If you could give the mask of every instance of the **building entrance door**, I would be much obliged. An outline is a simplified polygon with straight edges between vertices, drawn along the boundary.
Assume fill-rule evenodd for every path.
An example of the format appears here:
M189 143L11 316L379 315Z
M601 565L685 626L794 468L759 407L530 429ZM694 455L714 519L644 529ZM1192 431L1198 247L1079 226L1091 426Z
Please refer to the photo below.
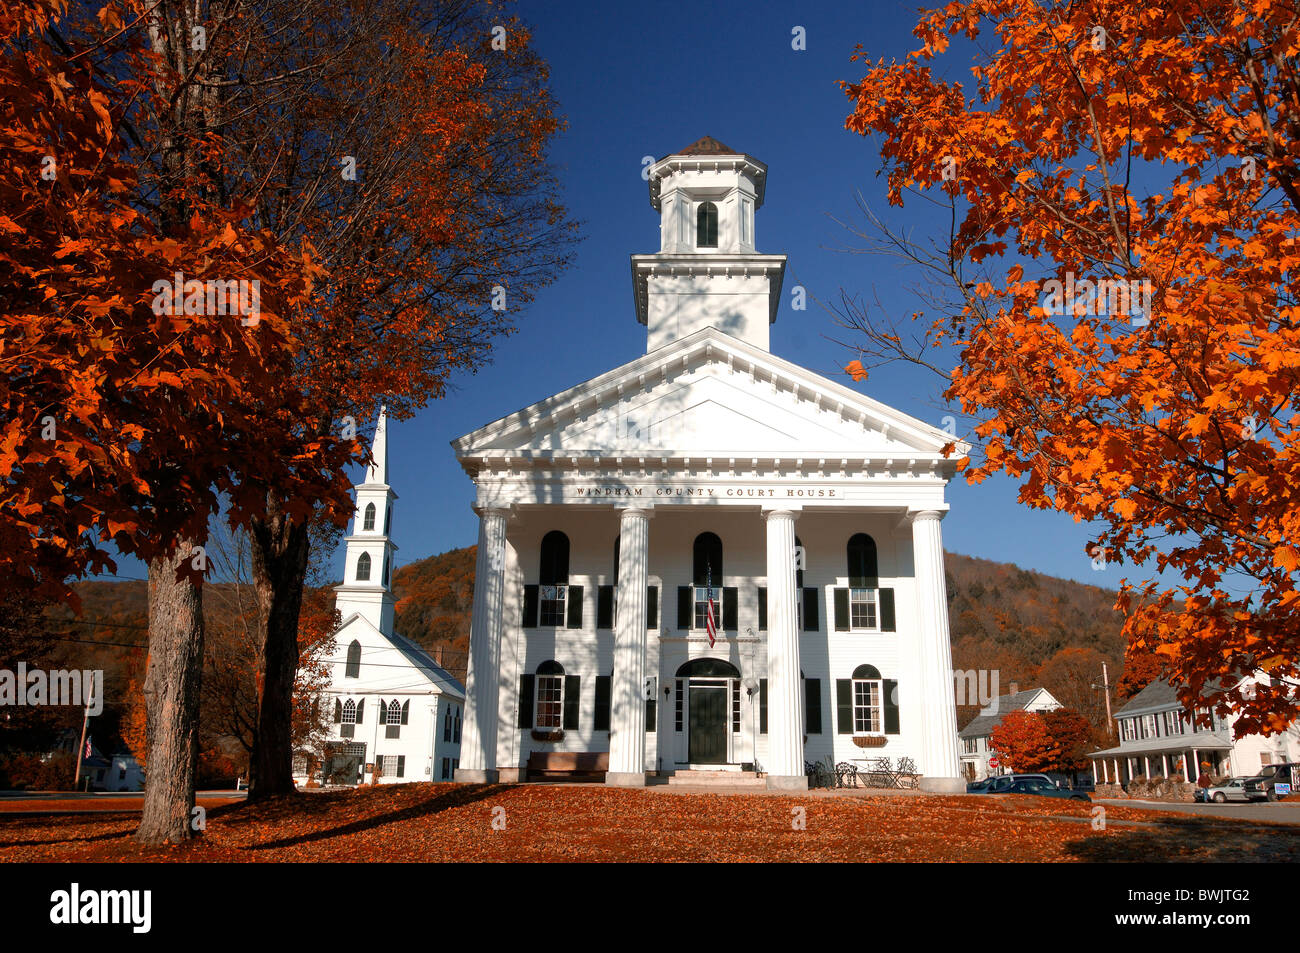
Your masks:
M689 687L689 761L693 764L727 764L727 683L712 685L691 682Z

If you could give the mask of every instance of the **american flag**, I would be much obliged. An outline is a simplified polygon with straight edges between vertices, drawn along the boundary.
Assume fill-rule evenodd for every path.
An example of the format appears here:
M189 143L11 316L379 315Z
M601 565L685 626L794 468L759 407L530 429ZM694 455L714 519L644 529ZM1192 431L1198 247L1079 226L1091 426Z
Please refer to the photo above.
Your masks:
M710 647L714 646L716 635L716 613L713 593L711 581L711 565L707 570L707 598L706 621L706 630L708 635Z
M90 737L86 737L83 755L84 760L93 757L92 742Z

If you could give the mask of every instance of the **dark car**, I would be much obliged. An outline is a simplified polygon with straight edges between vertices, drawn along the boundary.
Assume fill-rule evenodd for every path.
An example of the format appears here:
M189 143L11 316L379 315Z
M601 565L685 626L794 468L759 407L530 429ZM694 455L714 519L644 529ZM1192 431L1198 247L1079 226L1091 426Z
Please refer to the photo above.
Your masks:
M1248 800L1261 800L1274 801L1288 793L1293 793L1291 788L1293 769L1300 768L1300 764L1294 763L1266 765L1258 774L1245 780L1243 787L1243 793ZM1277 790L1278 785L1282 785L1282 791Z
M1013 781L1009 786L990 793L1024 794L1088 802L1092 801L1091 797L1085 792L1059 788L1044 780L1033 778Z

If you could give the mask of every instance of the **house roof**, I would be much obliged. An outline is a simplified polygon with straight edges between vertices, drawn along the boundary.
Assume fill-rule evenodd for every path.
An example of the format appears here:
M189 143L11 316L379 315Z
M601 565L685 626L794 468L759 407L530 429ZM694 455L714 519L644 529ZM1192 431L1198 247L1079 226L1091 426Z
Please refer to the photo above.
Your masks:
M1166 752L1184 752L1192 749L1207 750L1229 750L1233 747L1231 742L1219 733L1205 732L1182 735L1151 738L1124 743L1119 746L1090 753L1086 756L1092 758L1133 756Z
M681 155L742 155L714 138L707 135L675 153Z
M1149 684L1135 695L1114 714L1116 718L1167 710L1176 710L1183 711L1185 707L1178 697L1177 688L1169 681L1158 679ZM1223 684L1222 679L1214 679L1206 683L1202 693L1207 696L1212 693L1219 691Z
M989 736L994 728L1000 724L1004 716L1012 711L1025 710L1045 689L1035 688L997 697L976 717L958 733L961 738L975 738Z

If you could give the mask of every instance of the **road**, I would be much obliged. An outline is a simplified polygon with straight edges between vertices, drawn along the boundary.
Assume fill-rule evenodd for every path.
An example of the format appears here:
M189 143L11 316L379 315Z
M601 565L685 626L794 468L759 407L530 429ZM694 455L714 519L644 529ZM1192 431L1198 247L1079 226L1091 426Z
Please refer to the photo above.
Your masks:
M1093 799L1097 803L1121 806L1126 806L1203 816L1229 818L1271 823L1287 823L1300 824L1300 801L1210 804L1161 802L1133 799Z

